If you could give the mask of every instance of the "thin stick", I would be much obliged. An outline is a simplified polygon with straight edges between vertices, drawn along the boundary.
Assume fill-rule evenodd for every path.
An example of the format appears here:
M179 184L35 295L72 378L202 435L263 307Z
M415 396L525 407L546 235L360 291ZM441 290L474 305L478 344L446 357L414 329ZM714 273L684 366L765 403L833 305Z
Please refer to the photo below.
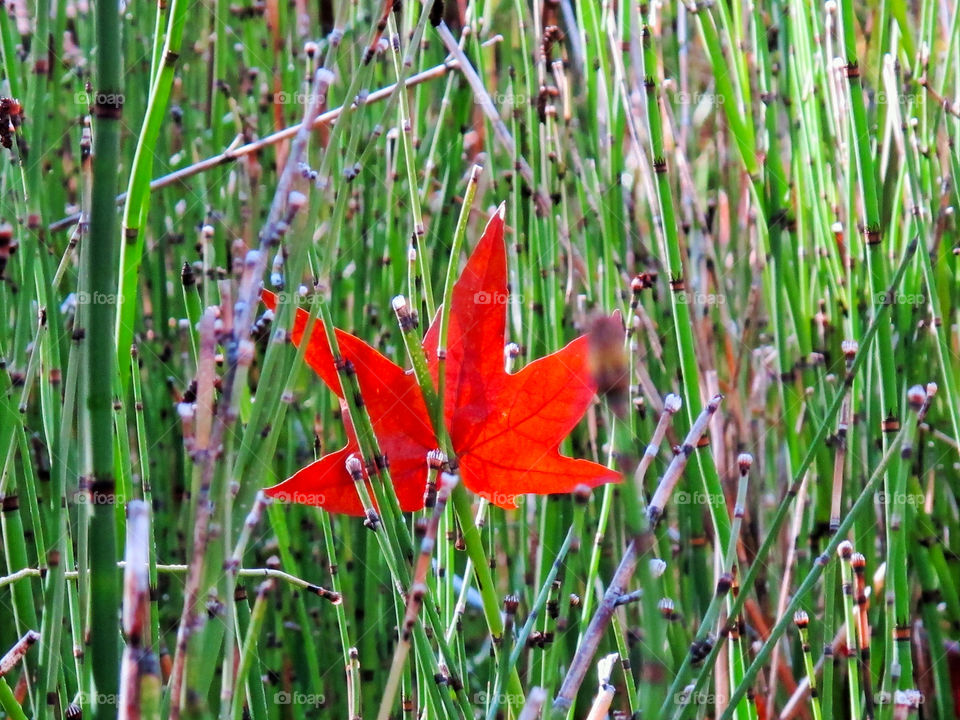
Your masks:
M40 634L33 630L29 630L18 641L0 660L0 677L4 676L17 665L26 654L30 647L40 639Z
M597 694L594 699L586 720L604 720L608 715L615 693L615 687L609 682L613 664L619 656L614 653L598 661L598 671L601 677Z
M236 571L237 577L268 578L274 578L308 591L335 604L342 602L340 593L316 585L306 580L280 570L271 568L242 568ZM45 571L39 568L25 568L17 572L0 578L0 588L26 578L43 577ZM183 574L189 570L189 564L158 564L156 568L158 573ZM77 580L79 571L65 571L65 579ZM119 561L116 566L122 570L126 565L126 561Z
M517 720L537 720L540 716L540 711L544 704L547 698L546 691L539 687L534 687L530 692Z
M711 418L718 407L723 396L718 394L712 397L693 425L679 453L672 459L659 483L655 492L651 499L647 512L649 524L654 527L659 519L665 505L680 478L689 458L693 453Z
M645 449L634 474L635 489L641 489L647 471L658 453L661 444L674 414L680 410L682 402L679 396L671 393L666 396L663 403L664 412L660 416L652 437Z

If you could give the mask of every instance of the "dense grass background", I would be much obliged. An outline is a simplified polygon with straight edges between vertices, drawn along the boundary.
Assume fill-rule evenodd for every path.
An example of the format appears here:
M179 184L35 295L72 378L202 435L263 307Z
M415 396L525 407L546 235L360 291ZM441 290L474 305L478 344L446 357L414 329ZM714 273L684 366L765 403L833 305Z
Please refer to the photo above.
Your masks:
M681 3L449 2L445 5L167 0L156 6L68 0L6 1L0 9L2 168L0 172L0 498L0 653L0 712L7 717L332 717L493 716L637 713L644 717L956 718L960 675L960 473L958 185L960 178L960 10L955 2L876 0ZM448 264L460 265L497 204L506 203L513 369L554 350L616 308L627 318L628 395L597 402L564 451L621 468L625 481L581 497L530 497L512 512L461 494L441 515L385 516L379 530L306 506L267 504L257 493L343 441L338 404L283 335L297 303L409 365L390 299L403 293L425 323L441 300ZM720 403L685 467L681 445L708 400L720 392ZM682 474L654 528L644 510L659 481ZM428 576L411 576L423 533L439 538ZM272 320L254 300L261 281L287 299ZM404 634L410 582L426 583L425 605ZM450 257L467 190L464 251ZM679 413L663 412L669 392L683 400ZM660 453L636 466L654 437Z

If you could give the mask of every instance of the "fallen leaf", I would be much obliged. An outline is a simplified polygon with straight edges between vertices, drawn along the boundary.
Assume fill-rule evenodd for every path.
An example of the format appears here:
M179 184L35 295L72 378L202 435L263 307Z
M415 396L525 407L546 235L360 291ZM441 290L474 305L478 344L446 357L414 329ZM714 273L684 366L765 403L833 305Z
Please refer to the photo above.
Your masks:
M560 350L535 361L512 375L504 369L508 291L502 207L491 219L453 289L445 364L445 422L465 486L499 507L514 508L522 494L569 493L582 484L591 487L618 480L619 474L601 465L560 455L559 446L587 411L598 389L590 370L587 336L579 337ZM417 380L358 338L338 329L336 335L342 360L355 370L364 403L388 465L402 511L422 509L428 452L438 446ZM323 507L332 512L363 515L363 509L344 462L352 454L359 453L355 431L347 412L337 371L322 325L318 320L309 338L306 361L341 399L348 438L347 446L307 466L286 481L266 490L268 495ZM438 359L439 321L434 319L422 342L435 384L441 367ZM297 345L301 344L309 314L298 308L291 340ZM264 290L263 299L268 308L276 308L276 297Z

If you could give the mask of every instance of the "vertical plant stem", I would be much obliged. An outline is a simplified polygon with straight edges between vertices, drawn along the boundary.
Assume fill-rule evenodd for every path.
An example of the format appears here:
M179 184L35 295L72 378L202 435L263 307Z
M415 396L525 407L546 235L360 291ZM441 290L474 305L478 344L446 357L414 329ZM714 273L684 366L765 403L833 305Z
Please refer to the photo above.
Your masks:
M123 69L121 55L121 26L117 4L99 1L94 5L97 43L93 131L92 188L89 246L82 259L81 282L90 303L86 314L84 411L87 415L86 438L88 466L84 469L86 488L93 513L89 527L91 622L88 628L92 666L98 694L108 699L93 706L95 720L111 718L115 710L113 703L118 694L120 643L116 620L120 605L120 587L117 569L117 552L113 434L112 391L116 368L114 336L114 308L111 300L116 298L116 267L118 227L115 202L119 177L119 147L123 99Z

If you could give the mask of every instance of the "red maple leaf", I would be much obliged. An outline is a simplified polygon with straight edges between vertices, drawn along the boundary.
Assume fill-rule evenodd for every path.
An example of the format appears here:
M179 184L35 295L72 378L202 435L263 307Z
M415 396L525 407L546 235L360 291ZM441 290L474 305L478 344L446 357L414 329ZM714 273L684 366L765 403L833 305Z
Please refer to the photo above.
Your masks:
M583 335L555 353L535 361L513 375L504 369L506 329L507 276L502 210L493 215L452 291L445 370L445 422L465 486L503 508L515 508L519 495L569 493L579 485L592 487L620 479L616 472L593 462L561 456L558 446L585 414L597 389L588 367L588 339ZM392 480L403 512L423 508L427 453L438 446L421 391L414 377L354 336L336 329L341 358L351 363L382 452L387 456ZM332 512L363 515L363 508L344 463L351 454L360 452L333 358L322 326L318 320L310 335L305 360L340 398L349 442L343 449L325 456L265 492L270 496L323 507ZM422 341L435 385L438 374L439 321L434 320ZM298 308L291 339L298 347L302 340L309 314ZM263 298L268 308L276 308L276 296L264 290Z

